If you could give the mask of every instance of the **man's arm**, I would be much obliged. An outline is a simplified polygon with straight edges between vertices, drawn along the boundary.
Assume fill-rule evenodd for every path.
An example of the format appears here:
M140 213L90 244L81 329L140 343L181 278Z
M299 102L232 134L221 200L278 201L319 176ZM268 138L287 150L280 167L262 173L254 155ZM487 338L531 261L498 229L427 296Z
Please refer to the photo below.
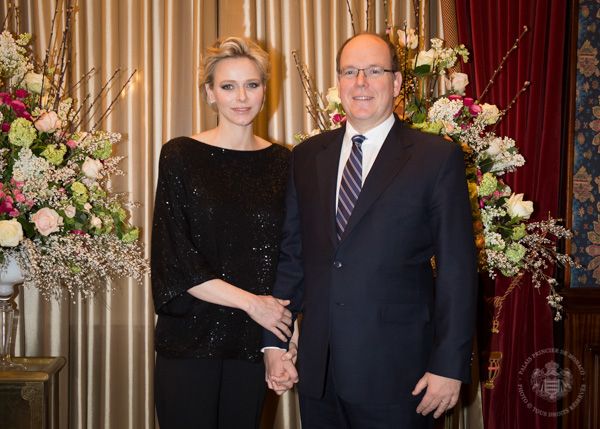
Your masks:
M418 382L412 394L418 395L425 388L426 393L416 411L425 415L436 409L434 416L438 417L446 410L454 406L458 398L461 382L468 382L470 375L471 342L475 323L477 287L477 268L470 203L468 194L462 150L458 145L454 145L439 173L431 200L431 217L433 232L436 238L435 250L437 275L435 285L434 321L435 329L434 347L428 365L428 371Z

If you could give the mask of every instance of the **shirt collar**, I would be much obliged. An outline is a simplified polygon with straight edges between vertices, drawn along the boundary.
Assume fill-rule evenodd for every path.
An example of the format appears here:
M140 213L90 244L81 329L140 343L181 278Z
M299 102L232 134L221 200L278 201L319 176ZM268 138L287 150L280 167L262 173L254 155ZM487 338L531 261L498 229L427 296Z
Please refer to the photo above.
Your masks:
M360 134L364 135L366 139L365 142L381 142L381 145L394 125L395 119L393 112L388 118L378 125L364 133L360 133L354 129L354 127L348 122L346 123L345 140L349 140L355 135Z

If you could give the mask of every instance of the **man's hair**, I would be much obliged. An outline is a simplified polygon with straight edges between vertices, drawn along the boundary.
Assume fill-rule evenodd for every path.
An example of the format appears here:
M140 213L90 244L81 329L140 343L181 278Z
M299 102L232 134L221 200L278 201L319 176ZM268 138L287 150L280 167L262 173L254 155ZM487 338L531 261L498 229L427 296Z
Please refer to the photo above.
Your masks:
M390 42L388 38L379 35L375 33L365 32L354 35L348 39L342 44L337 53L336 58L336 69L337 73L341 73L340 65L340 61L342 52L346 46L349 42L357 37L365 35L370 35L375 37L379 39L385 43L388 48L390 54L391 64L391 70L395 71L400 71L399 62L396 49L394 45Z

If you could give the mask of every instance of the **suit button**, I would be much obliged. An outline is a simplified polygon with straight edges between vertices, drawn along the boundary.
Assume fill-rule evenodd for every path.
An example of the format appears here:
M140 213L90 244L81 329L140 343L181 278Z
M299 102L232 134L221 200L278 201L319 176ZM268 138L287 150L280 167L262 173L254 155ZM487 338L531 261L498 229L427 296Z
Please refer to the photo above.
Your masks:
M345 305L345 303L341 302L337 302L334 304L340 307L346 306Z
M336 261L333 262L333 265L334 267L339 269L340 268L343 266L341 262L336 260Z

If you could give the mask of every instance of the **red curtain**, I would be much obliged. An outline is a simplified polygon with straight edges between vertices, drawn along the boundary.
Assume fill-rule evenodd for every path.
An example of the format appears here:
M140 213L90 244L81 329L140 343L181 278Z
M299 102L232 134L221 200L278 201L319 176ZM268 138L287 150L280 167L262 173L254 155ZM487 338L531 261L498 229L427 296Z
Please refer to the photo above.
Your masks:
M527 80L531 82L529 88L505 117L496 130L497 134L514 138L527 163L505 179L515 193L525 193L525 199L534 201L536 219L542 219L550 213L555 218L559 213L559 180L561 157L561 109L566 100L562 90L564 77L566 20L568 7L567 0L455 0L460 42L470 48L471 60L462 70L469 74L470 83L466 94L477 98L483 91L502 59L526 26L528 31L497 76L491 89L481 101L497 105L501 109L506 107ZM492 389L482 388L485 427L489 429L520 428L556 428L555 418L534 412L535 408L548 410L549 405L536 395L528 395L524 401L518 387L531 382L518 373L529 357L542 350L553 347L553 316L546 302L546 290L534 290L530 282L524 281L504 302L499 334L490 335L489 320L481 321L482 380L487 379L487 352L498 351L502 352L501 369ZM487 297L502 296L509 284L505 279L490 283L484 293ZM529 366L537 365L535 358Z

